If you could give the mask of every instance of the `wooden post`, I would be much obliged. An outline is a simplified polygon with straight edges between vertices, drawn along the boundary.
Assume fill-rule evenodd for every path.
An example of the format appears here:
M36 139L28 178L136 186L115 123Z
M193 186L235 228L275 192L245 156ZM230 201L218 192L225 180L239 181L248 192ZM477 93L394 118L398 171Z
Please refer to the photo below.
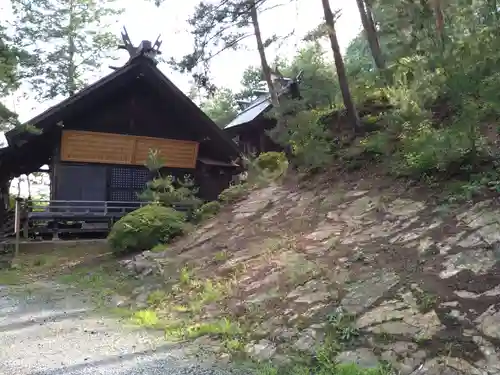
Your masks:
M14 259L17 259L19 254L20 242L21 220L21 215L22 211L21 206L21 200L20 198L16 198L15 203L15 220L14 224L15 236L15 254Z

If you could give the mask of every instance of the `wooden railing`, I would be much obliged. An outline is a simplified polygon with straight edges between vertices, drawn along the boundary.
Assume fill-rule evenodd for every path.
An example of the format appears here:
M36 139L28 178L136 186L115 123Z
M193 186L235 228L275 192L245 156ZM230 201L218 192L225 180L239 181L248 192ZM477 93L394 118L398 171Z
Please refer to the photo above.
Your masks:
M123 214L131 212L143 206L152 203L150 202L137 202L115 201L85 201L47 200L33 200L29 201L24 201L22 205L23 211L31 217L44 216L43 213L72 214L93 214L95 217L100 215L105 216L112 214Z
M32 225L39 223L49 222L56 223L55 227L49 231L57 238L60 232L70 232L74 229L59 229L57 223L70 222L88 222L92 223L103 222L107 222L110 227L115 220L137 209L146 205L151 204L151 202L102 201L76 201L54 200L29 200L17 199L15 205L14 213L10 212L2 226L3 232L3 239L0 239L0 244L9 241L7 237L15 236L15 245L14 252L18 254L21 235L21 231L27 239L28 234ZM188 204L174 204L173 207L179 211L189 212L192 210L192 206Z

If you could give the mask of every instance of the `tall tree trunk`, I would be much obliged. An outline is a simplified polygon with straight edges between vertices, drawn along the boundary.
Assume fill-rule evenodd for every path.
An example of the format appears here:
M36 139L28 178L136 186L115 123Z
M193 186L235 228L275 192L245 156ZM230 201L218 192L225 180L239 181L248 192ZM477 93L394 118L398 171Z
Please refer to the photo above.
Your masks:
M281 133L286 129L286 119L281 111L279 100L271 75L271 70L267 62L267 59L265 53L265 48L262 39L255 0L249 0L250 10L250 15L253 26L262 68L263 74L269 90L272 104L275 111L277 123L276 124L276 130ZM293 161L293 151L291 145L289 144L284 146L284 153L289 161Z
M361 129L361 124L359 116L351 95L344 64L335 29L335 19L328 0L321 0L323 7L325 20L328 30L329 37L334 58L339 84L343 99L344 104L351 123L355 132L359 132Z
M71 0L69 6L69 18L68 37L68 61L67 82L66 80L68 94L71 96L75 94L77 89L76 80L76 71L75 56L76 52L75 37L75 24L74 15L75 9L73 1Z
M249 0L250 11L250 15L253 26L257 44L257 48L259 53L263 74L269 90L271 97L271 102L277 111L279 107L279 99L274 86L271 75L271 70L267 62L267 59L265 53L265 49L262 38L258 17L255 1L253 0Z
M444 45L444 16L442 8L442 1L440 0L433 0L433 5L435 17L436 29L437 34L442 44L443 43Z
M376 66L379 71L384 71L386 66L384 58L382 54L378 38L377 33L371 12L368 12L365 0L356 0L365 35L367 39L372 56Z

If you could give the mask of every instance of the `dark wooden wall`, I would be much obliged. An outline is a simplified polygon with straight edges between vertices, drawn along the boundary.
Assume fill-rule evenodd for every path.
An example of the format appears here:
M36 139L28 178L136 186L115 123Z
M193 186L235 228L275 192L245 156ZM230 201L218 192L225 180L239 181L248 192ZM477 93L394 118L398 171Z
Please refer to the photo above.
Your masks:
M257 155L264 152L275 151L281 151L284 149L274 142L266 133L268 130L273 128L276 124L275 120L266 118L260 118L249 123L227 130L228 134L233 138L238 136L238 145L241 151L245 154L256 153Z
M63 121L65 130L79 130L174 139L201 141L199 131L179 110L174 102L166 102L140 82L136 82L109 99L98 104L90 111L83 113L76 113ZM60 150L58 146L54 153L51 178L51 199L58 200L132 201L137 199L137 194L144 189L148 174L147 168L139 166L60 162ZM229 185L230 177L226 178L224 173L219 173L222 168L212 167L208 173L200 168L188 170L171 168L162 172L179 177L189 174L194 177L200 186L200 197L207 200L216 198L220 191ZM202 157L215 157L216 155L206 143L200 143L198 155ZM215 182L208 175L215 177Z

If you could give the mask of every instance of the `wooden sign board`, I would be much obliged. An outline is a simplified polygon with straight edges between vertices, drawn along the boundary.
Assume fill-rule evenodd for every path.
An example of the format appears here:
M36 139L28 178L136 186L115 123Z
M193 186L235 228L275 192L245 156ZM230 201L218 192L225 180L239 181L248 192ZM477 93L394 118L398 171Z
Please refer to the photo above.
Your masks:
M161 158L167 167L195 169L198 151L198 142L125 135L82 131L65 130L62 132L61 147L61 161L131 165L144 165L147 159L150 150L158 150Z

